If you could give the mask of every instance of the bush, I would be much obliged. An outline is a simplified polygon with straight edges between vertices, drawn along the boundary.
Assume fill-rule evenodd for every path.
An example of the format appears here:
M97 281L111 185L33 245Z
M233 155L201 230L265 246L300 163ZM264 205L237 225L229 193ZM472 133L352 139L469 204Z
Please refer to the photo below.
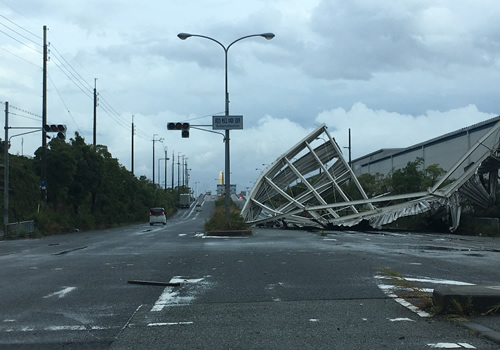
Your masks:
M224 198L220 198L216 203L216 209L215 213L210 220L205 223L205 227L206 231L215 231L222 230L220 231L233 230L246 230L250 228L245 222L243 218L240 214L240 211L234 202L231 201L230 214L230 219L228 223L226 223L225 218L225 202Z

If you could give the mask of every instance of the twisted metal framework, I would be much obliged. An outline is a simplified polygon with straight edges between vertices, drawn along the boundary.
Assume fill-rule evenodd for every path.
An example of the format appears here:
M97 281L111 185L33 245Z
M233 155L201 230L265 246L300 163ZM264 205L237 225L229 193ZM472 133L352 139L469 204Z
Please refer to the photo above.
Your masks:
M479 139L462 157L433 187L421 192L397 195L386 194L369 199L343 156L341 150L335 141L329 134L325 125L319 127L271 164L261 173L242 210L242 214L248 224L259 224L272 223L286 226L310 226L324 228L335 226L353 226L365 220L373 227L379 228L402 217L445 208L449 214L451 231L455 230L459 224L461 209L461 199L466 198L478 205L488 207L494 203L500 164L500 121ZM342 189L349 185L352 199Z

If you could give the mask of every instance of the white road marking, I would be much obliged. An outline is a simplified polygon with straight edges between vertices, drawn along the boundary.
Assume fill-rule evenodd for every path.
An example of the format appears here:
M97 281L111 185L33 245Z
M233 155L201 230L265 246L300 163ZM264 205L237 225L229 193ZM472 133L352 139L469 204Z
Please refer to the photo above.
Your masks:
M389 297L393 298L396 302L405 307L416 313L421 317L430 317L431 315L405 300L405 299L399 297L391 291L395 287L391 285L378 285L381 290Z
M179 292L173 289L177 289L180 287L173 287L167 286L162 293L152 308L150 312L157 312L162 311L164 307L175 305L185 305L190 303L194 299L194 295L183 296L179 296ZM205 278L193 279L186 279L179 276L174 276L170 281L170 283L192 284L201 282Z
M430 317L431 315L405 300L405 299L398 297L395 293L391 292L395 289L404 290L404 288L399 288L398 286L383 284L378 284L378 287L389 297L393 298L398 303L416 313L421 317ZM427 278L418 278L402 277L406 281L412 282L429 283L435 284L458 285L464 286L469 285L475 285L470 283L458 281L450 280L437 279ZM375 278L385 280L393 280L394 278L388 276L380 275L376 275ZM427 293L431 294L434 290L430 288L420 288L421 291Z
M184 322L172 322L154 323L150 323L146 325L149 327L168 326L181 325L190 325L194 323L190 321L186 321Z
M36 332L45 331L78 331L101 330L110 330L119 328L120 327L110 326L105 327L103 326L95 326L75 325L67 326L53 326L37 327L23 326L16 328L7 328L1 331L8 333L17 332L29 332L38 331Z
M57 297L62 298L64 297L70 292L76 289L76 287L65 287L63 290L49 294L49 295L44 296L44 298L49 298L55 296L59 296Z
M402 321L415 322L415 321L409 318L397 318L393 319L388 319L392 322L398 322Z
M429 347L433 348L437 348L456 349L476 349L476 347L466 343L437 343L435 344L428 344Z
M469 283L465 282L450 280L439 279L425 278L409 278L405 277L403 278L407 281L415 282L430 283L437 284L456 285L469 286L474 284ZM376 275L375 278L378 279L386 279L390 280L395 279L392 277L380 275Z
M465 282L450 280L443 280L427 278L405 278L407 281L416 282L430 283L439 284L458 285L464 286L468 286L475 285L470 283Z

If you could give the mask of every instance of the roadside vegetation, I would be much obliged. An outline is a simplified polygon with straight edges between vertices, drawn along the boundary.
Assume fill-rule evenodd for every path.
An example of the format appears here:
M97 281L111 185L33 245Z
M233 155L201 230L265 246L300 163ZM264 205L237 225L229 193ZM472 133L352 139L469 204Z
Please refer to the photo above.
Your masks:
M142 175L138 178L112 157L106 146L100 145L95 146L87 144L79 134L75 132L75 137L66 142L54 138L47 144L47 201L41 201L40 181L41 163L41 147L36 151L34 157L15 155L9 155L10 167L9 223L31 220L35 221L37 235L58 234L81 230L98 229L147 221L149 209L153 207L164 207L169 217L177 210L180 193L189 193L189 188L182 186L165 190ZM423 160L418 158L413 162L409 162L403 169L398 169L387 175L377 174L363 174L358 178L369 198L387 193L396 194L424 191L433 185L445 172L435 164L422 169ZM486 225L481 226L467 221L467 217L500 217L500 204L498 200L493 206L487 209L476 208L465 201L462 204L462 222L457 233L468 234L498 235L498 231ZM400 230L439 231L448 232L448 226L443 217L443 213L425 213L417 216L402 218L387 227ZM219 199L214 217L206 223L206 230L243 230L248 229L236 205L232 204L230 222L225 223L224 202ZM356 188L352 182L343 186L343 191L352 199L360 199ZM0 142L0 163L4 165L4 142ZM339 194L333 191L327 201L337 199ZM289 193L296 192L294 188L288 188ZM3 213L3 201L0 201L0 208ZM3 182L3 174L0 174L0 182ZM500 198L500 187L496 198ZM295 186L304 186L301 182Z
M81 230L101 229L125 224L147 222L150 207L164 207L169 217L175 212L178 204L179 193L185 193L189 190L183 187L165 190L143 176L137 178L114 158L108 151L106 146L85 144L85 140L78 133L68 142L53 138L47 145L47 199L45 203L41 201L40 179L41 161L41 147L35 153L35 158L17 155L9 155L10 169L9 222L35 220L36 228L36 235L57 234ZM1 158L0 162L4 165L4 145L2 141L0 149ZM0 206L3 213L3 200ZM3 173L0 178L3 185Z
M240 210L233 201L231 201L230 214L230 219L228 223L226 223L225 218L225 198L219 198L216 203L216 209L214 214L210 220L205 223L205 231L217 231L240 230L250 230L249 226L245 222L243 218L240 214Z

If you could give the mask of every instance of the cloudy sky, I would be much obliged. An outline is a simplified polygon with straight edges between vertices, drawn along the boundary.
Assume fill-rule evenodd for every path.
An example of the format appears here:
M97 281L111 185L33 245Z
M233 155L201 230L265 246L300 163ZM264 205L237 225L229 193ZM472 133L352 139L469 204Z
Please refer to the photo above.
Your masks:
M209 0L175 1L145 0L140 2L129 0L0 0L0 102L8 101L11 107L10 126L41 126L42 94L42 49L43 25L48 27L49 56L48 69L48 122L67 124L69 138L79 131L88 144L93 142L93 87L97 86L99 105L97 112L97 143L107 145L110 151L127 169L131 169L131 122L136 124L134 174L152 179L153 155L153 138L164 140L155 144L155 182L158 182L158 161L168 149L168 158L184 156L191 171L190 185L198 191L215 190L219 171L224 170L224 143L221 135L192 129L190 139L182 139L179 132L167 131L168 121L188 121L193 125L210 125L213 116L224 113L224 50L212 41L195 37L182 41L176 35L181 32L210 36L225 45L245 35L272 32L277 36L270 41L257 37L243 39L228 50L230 113L244 116L244 129L231 132L231 181L241 190L251 187L262 169L324 122L341 147L348 147L348 129L352 131L352 159L382 148L405 147L496 116L500 113L500 2L492 0L413 0L391 1L355 0ZM12 137L11 153L31 156L42 141L40 133ZM164 183L164 161L160 159L161 175L160 183ZM171 184L171 163L169 159L167 184ZM22 132L11 129L10 135Z

